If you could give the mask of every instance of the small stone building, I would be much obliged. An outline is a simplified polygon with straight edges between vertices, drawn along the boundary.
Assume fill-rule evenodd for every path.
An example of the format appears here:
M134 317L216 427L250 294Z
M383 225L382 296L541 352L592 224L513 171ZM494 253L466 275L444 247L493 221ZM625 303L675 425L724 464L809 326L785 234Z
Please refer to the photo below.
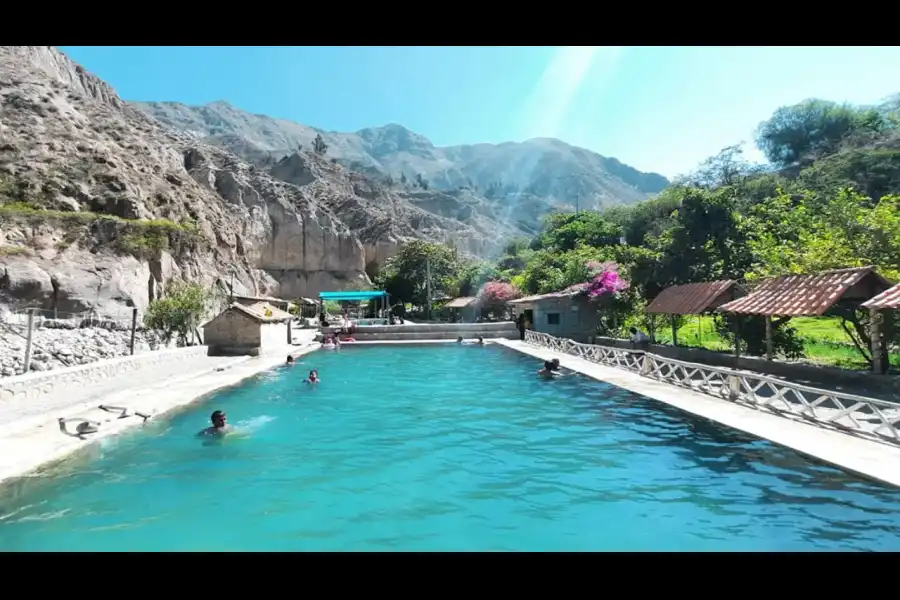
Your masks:
M234 302L204 326L204 342L209 348L208 354L213 356L246 355L256 356L272 351L283 351L291 342L291 315L265 302L261 302L248 306Z
M537 332L574 340L578 342L587 343L595 336L600 322L599 307L595 302L591 302L586 292L587 285L576 285L562 291L520 298L509 302L514 310L516 318L521 314L525 315L526 322L531 324L530 329Z

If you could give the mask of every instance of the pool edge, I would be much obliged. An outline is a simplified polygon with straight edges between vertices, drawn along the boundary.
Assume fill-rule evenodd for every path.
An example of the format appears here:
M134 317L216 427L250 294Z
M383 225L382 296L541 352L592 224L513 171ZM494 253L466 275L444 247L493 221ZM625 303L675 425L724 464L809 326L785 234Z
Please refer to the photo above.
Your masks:
M76 455L93 447L101 441L134 429L145 423L138 417L118 419L108 413L101 413L106 417L100 430L86 439L62 436L55 424L46 424L0 438L0 454L14 457L10 463L0 464L0 487L23 477L42 476L42 472L72 458ZM214 369L199 371L191 377L179 382L175 389L159 389L167 383L128 390L135 398L122 400L120 392L113 402L105 402L150 415L155 420L195 404L224 389L238 385L249 378L284 364L284 354L258 357L246 357L230 365L223 372ZM292 348L288 353L296 358L318 350L318 343ZM87 406L83 412L86 418L95 418L100 411L94 406L93 410ZM104 401L92 401L91 405L99 405Z
M518 340L493 340L498 345L543 360L558 358L562 366L585 376L626 390L691 414L791 449L810 458L824 462L860 476L900 488L900 449L883 444L781 417L693 391L658 382L628 371L600 365L575 356L537 347Z

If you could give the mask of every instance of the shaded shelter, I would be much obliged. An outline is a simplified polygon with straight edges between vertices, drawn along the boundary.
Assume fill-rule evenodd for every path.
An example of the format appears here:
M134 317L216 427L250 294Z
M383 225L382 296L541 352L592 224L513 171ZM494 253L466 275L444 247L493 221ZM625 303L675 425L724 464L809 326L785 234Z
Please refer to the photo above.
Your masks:
M676 316L700 315L713 311L719 307L745 294L744 289L733 280L720 280L716 281L692 283L667 287L658 294L647 308L646 312L651 315L661 314L670 316L672 331L672 340L673 346L677 346L677 337ZM651 341L655 341L655 319L651 318ZM739 348L738 342L735 348Z
M478 297L459 297L451 300L442 307L450 310L452 315L458 317L460 321L474 321L476 311L478 304Z
M777 325L799 316L823 316L828 311L838 307L849 308L858 308L862 303L889 288L891 284L871 266L826 271L814 274L780 276L763 281L749 294L719 307L719 311L741 315L765 316L767 361L773 359L773 317L779 317Z
M877 374L883 374L890 368L887 354L887 340L884 334L884 311L890 310L894 311L900 308L900 284L897 284L867 301L860 306L870 311L872 366L873 372Z
M387 309L389 300L387 292L380 290L369 290L365 291L351 291L329 292L319 292L319 298L323 305L325 301L349 302L355 302L359 304L365 301L377 301L377 306L378 310Z

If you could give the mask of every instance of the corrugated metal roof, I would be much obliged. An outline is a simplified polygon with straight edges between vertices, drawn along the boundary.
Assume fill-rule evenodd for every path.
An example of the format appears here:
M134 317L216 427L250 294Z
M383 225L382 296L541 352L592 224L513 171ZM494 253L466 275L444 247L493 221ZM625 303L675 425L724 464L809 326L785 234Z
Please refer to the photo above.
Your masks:
M665 289L660 292L645 311L650 313L678 315L696 315L701 314L715 307L716 301L737 283L732 280L715 281L685 284L673 286Z
M572 297L584 293L587 289L590 283L583 283L571 286L561 291L537 295L529 296L510 301L509 304L517 304L535 302L546 299Z
M741 314L780 316L819 316L840 300L847 290L867 276L874 276L886 287L891 285L870 266L829 271L808 275L789 275L766 280L748 295L721 306L720 311Z
M895 309L900 308L900 284L898 284L860 305L864 308L871 309Z
M477 298L475 297L460 297L452 300L443 306L446 308L464 308L476 302Z

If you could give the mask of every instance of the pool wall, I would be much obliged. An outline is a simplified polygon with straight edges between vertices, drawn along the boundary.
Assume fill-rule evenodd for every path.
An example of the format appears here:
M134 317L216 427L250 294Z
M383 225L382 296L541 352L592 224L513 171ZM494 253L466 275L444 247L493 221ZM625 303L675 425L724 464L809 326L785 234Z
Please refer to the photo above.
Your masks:
M359 326L353 334L354 339L361 342L394 341L421 341L454 340L459 337L469 340L481 336L487 339L519 339L519 333L515 323L507 322L469 323L414 324L387 326ZM340 328L332 327L322 328L323 333L340 333Z
M714 397L649 379L626 370L604 366L581 358L539 347L517 340L495 340L496 343L542 360L557 358L563 367L591 378L608 383L718 423L792 449L809 457L829 463L862 476L900 487L900 448L860 438L745 407Z

